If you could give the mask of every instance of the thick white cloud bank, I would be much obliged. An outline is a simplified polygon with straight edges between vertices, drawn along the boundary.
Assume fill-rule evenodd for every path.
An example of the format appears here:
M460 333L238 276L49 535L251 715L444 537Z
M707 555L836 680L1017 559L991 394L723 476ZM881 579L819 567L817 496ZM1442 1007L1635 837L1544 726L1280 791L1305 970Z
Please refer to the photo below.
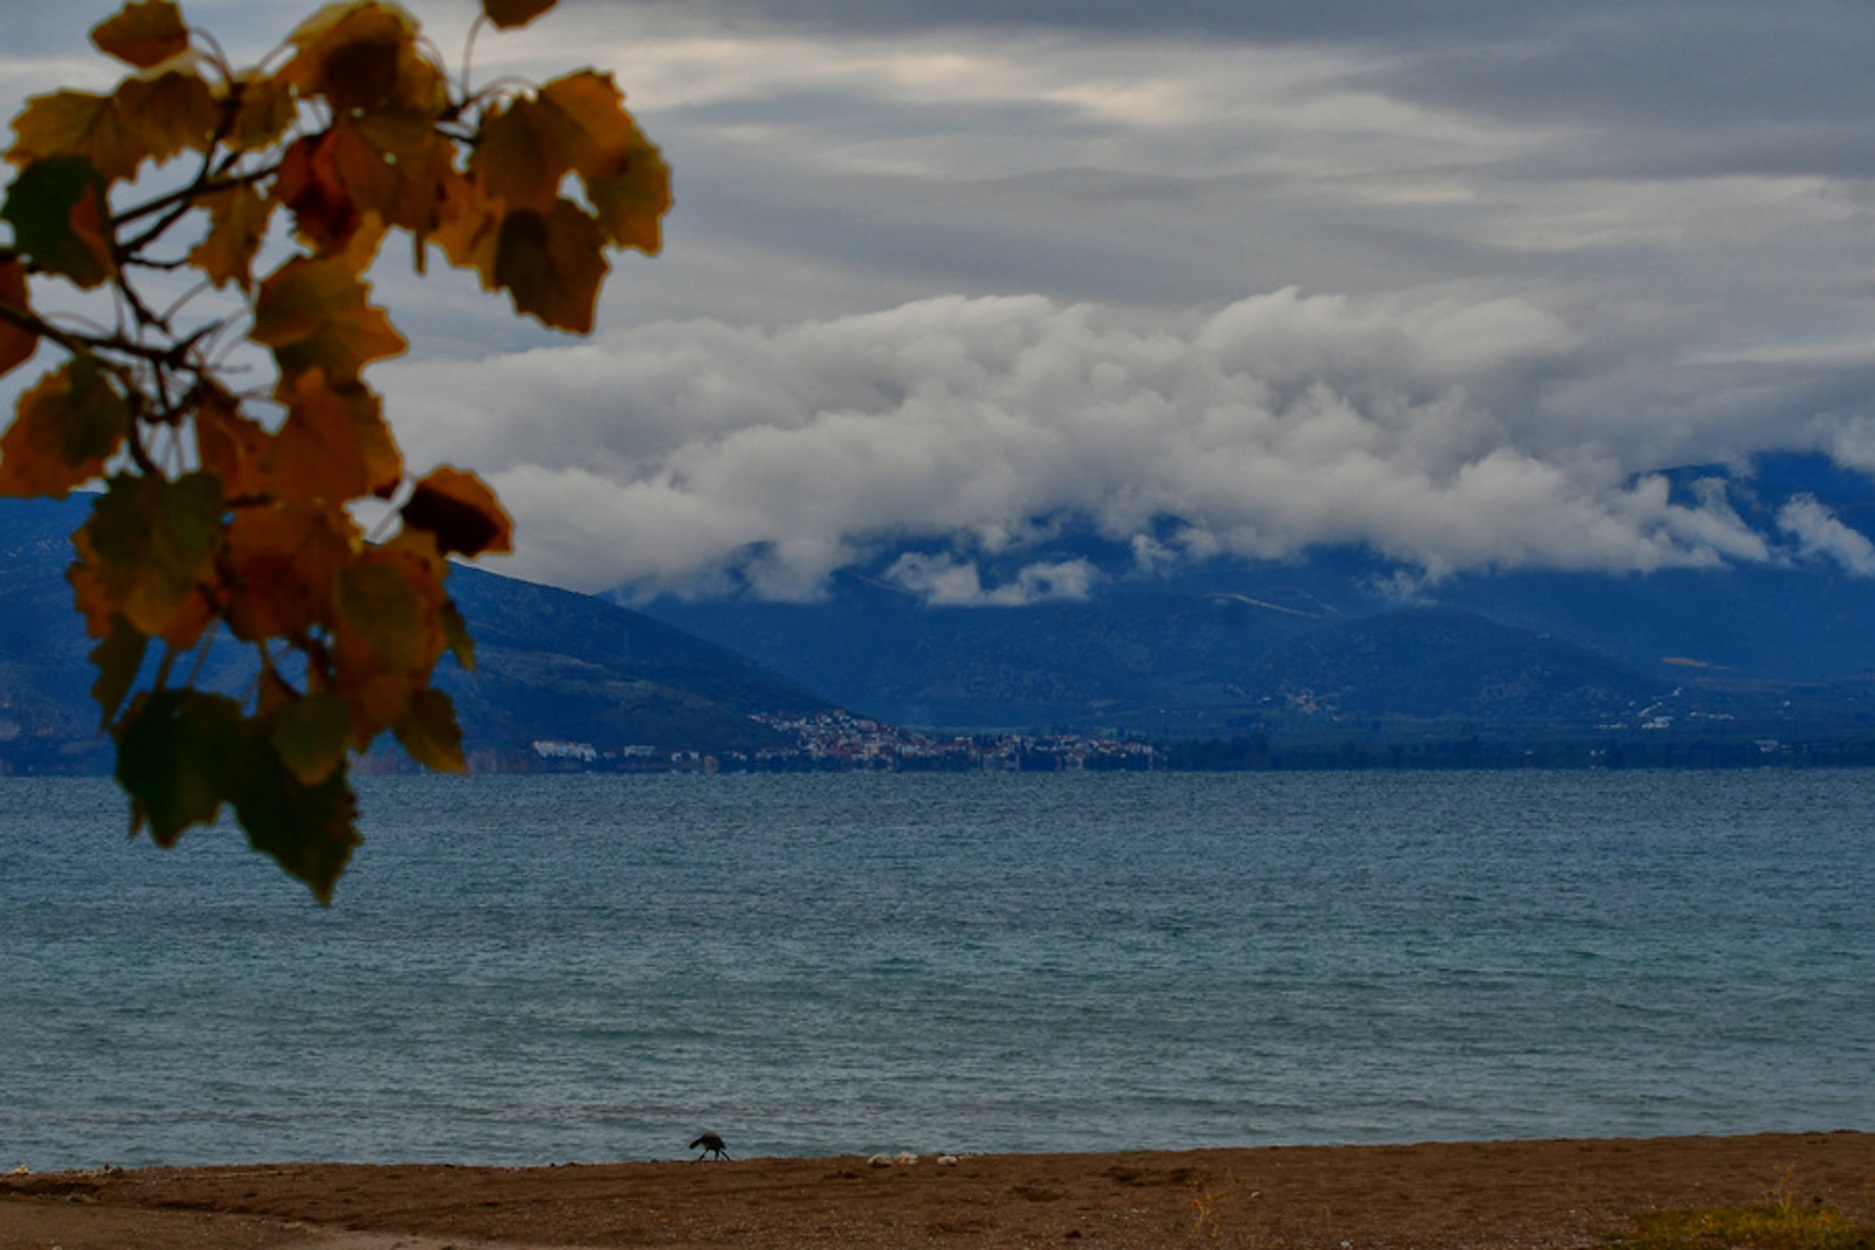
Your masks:
M411 362L383 375L412 461L471 463L491 479L519 522L519 549L507 572L581 588L704 589L730 569L765 597L811 599L833 571L905 539L947 541L955 555L900 559L892 576L935 603L1013 602L1088 595L1096 575L1082 564L1039 562L1010 586L983 586L970 557L985 552L1018 554L1049 521L1080 518L1150 563L1221 554L1282 559L1327 544L1360 544L1438 575L1483 567L1643 570L1779 558L1714 492L1695 505L1671 499L1665 479L1631 473L1618 448L1573 437L1544 403L1542 379L1579 372L1598 349L1557 315L1513 298L1349 299L1283 290L1238 301L1206 317L1150 319L1036 297L919 300L887 311L769 329L702 321L618 330L594 342L469 362ZM1792 514L1786 526L1809 550L1856 558L1824 517Z

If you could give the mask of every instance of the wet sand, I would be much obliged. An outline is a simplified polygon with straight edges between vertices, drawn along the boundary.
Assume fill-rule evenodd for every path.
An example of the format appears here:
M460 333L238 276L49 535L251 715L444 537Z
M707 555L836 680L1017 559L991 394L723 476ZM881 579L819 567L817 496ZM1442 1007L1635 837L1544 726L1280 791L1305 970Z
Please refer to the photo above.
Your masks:
M1786 1200L1829 1205L1875 1223L1875 1133L1814 1134L1038 1155L992 1155L876 1165L861 1157L574 1165L519 1169L417 1165L295 1164L0 1175L0 1250L93 1250L132 1246L158 1250L491 1250L508 1247L655 1247L661 1250L934 1247L958 1250L1026 1246L1159 1247L1204 1245L1341 1250L1593 1247L1644 1209Z

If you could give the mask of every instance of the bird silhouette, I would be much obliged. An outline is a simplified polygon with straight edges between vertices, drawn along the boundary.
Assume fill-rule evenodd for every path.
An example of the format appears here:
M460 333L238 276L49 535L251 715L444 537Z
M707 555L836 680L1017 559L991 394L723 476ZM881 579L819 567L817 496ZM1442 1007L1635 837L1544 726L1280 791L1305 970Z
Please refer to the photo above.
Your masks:
M704 1153L696 1157L698 1162L712 1154L725 1160L729 1158L724 1141L719 1135L713 1132L704 1132L689 1144L689 1149L703 1148Z

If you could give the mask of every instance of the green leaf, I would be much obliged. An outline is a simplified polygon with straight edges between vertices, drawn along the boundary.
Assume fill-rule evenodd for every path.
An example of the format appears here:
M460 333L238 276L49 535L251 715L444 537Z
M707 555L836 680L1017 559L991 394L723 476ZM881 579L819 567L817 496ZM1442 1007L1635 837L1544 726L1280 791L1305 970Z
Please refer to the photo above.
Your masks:
M249 735L239 756L238 778L231 801L253 849L271 856L292 876L308 885L321 905L330 905L332 890L361 839L355 827L356 801L343 765L317 784L305 785L279 757L267 735L257 733Z
M285 706L272 720L268 738L280 760L302 785L315 786L329 778L345 761L352 728L349 708L344 699L328 694L310 694Z
M35 161L24 168L10 186L0 216L13 226L16 247L45 271L63 276L85 289L99 285L115 274L115 262L110 245L105 181L90 161L82 156L62 155Z
M171 846L189 825L213 823L229 793L231 766L241 750L242 717L239 705L226 697L184 689L151 692L136 699L118 730L116 778L132 799L132 834L147 826L158 845Z
M46 376L20 399L15 421L0 439L0 495L62 497L102 473L106 459L117 452L132 424L129 406L90 357L80 355Z
M121 616L112 617L110 631L89 654L99 674L90 691L101 710L101 728L110 725L135 681L146 655L149 638Z
M122 615L139 630L181 648L194 643L210 616L201 589L215 580L214 559L221 545L223 503L219 480L214 475L197 472L173 481L122 475L110 479L106 493L94 501L91 519L73 535L79 558L69 574L80 604L97 634L107 634L114 616Z

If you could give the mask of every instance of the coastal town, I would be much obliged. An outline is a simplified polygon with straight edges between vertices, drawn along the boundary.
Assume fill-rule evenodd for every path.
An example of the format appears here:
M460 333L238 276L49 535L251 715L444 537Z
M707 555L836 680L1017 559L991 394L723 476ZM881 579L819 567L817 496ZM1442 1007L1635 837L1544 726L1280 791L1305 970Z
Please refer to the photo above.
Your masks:
M801 772L1144 771L1153 768L1161 752L1150 742L1073 734L1015 734L933 735L838 711L799 715L759 714L750 718L793 739L792 745L713 753L690 750L666 751L645 744L606 748L591 743L552 740L532 742L530 766L537 771L716 772Z

